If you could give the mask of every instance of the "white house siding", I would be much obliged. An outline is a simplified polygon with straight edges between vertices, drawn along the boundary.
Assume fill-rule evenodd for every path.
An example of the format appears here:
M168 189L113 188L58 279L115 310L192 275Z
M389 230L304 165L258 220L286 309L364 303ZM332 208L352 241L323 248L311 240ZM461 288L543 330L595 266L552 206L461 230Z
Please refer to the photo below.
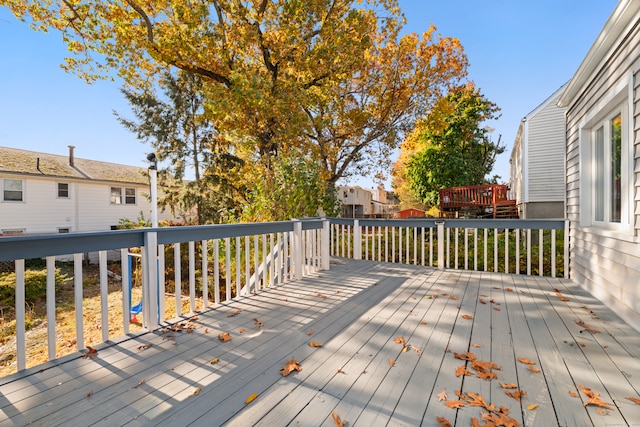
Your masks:
M639 13L635 11L635 16L624 26L632 30L621 32L616 41L603 55L596 55L597 65L579 89L567 96L568 109L567 116L567 159L566 170L567 188L566 213L570 223L570 277L605 302L616 308L619 314L636 324L640 324L640 248L638 228L640 221L640 135L638 115L640 110L640 98L637 72L640 67L640 32L638 28ZM581 162L580 127L593 112L603 108L603 103L612 94L622 89L625 94L631 94L632 99L627 99L633 108L630 117L632 121L630 142L633 146L633 163L631 175L633 214L631 218L631 229L623 232L612 232L590 227L590 212L581 206ZM623 85L634 77L633 90L629 90ZM589 216L581 222L581 214Z
M564 179L565 126L565 111L556 106L557 95L539 111L530 117L527 124L528 139L527 148L527 157L528 161L527 170L528 202L563 202L565 194Z
M523 174L524 169L522 161L523 159L523 152L522 141L524 124L522 121L519 127L510 158L510 198L516 200L516 204L521 207L524 201ZM522 218L522 211L520 211L520 215Z

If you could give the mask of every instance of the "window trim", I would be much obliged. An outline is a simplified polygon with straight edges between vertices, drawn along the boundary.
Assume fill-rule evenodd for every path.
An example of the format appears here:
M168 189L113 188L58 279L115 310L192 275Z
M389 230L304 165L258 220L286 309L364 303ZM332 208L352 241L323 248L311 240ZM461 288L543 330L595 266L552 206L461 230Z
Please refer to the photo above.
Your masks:
M71 186L69 183L65 182L56 182L56 198L61 199L70 199L71 197ZM66 191L68 195L64 196L60 196L60 185L66 185L67 187Z
M113 205L132 206L136 206L138 196L136 187L122 187L110 186L110 204ZM114 190L118 190L118 196L114 196ZM129 190L133 190L133 195L128 195ZM114 197L119 197L117 202L114 201ZM132 197L132 202L130 203L129 201Z
M23 203L26 201L25 194L26 187L26 183L24 179L7 178L3 178L2 181L2 202L9 203ZM5 196L5 183L8 181L16 181L21 183L21 196L20 200L14 200L6 199Z
M633 134L632 123L633 112L632 107L633 91L632 76L621 80L609 92L590 108L588 113L579 124L580 203L579 201L580 226L589 232L606 236L619 238L634 241L633 187L632 183L633 175L633 143L630 138ZM595 157L595 144L594 137L597 130L603 126L607 128L617 113L621 114L622 121L621 166L621 219L619 223L607 221L596 221L595 214L595 162L591 160ZM607 168L605 173L609 173L611 169ZM611 208L607 204L606 209Z

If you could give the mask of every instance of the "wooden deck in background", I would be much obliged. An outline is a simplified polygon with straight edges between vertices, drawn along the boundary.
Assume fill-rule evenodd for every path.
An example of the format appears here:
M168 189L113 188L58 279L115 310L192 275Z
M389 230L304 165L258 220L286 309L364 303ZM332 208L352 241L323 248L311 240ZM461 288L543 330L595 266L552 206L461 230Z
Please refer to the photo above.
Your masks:
M468 404L459 410L449 408L437 397L445 390L449 400L457 400L456 389L469 401L474 394L495 405L494 417L502 405L520 426L640 426L640 406L626 398L640 398L640 334L591 296L567 280L450 270L363 261L333 260L331 270L224 305L198 315L194 331L148 333L99 347L96 359L72 356L0 380L0 425L60 425L105 426L124 425L335 426L332 413L347 421L349 426L439 426L438 417L444 417L456 426L469 426L488 409ZM453 356L471 351L478 360L498 364L497 380L478 379L469 362ZM589 405L581 387L591 388L610 409ZM288 359L299 360L302 370L283 377L279 371ZM513 383L526 394L519 401L506 395L501 383ZM455 377L458 367L465 366L473 375ZM232 339L222 343L217 337L220 332L230 332ZM404 336L408 350L393 339ZM309 340L322 343L324 347L310 348ZM522 364L517 358L529 358L535 365ZM254 393L260 394L249 404L244 401Z

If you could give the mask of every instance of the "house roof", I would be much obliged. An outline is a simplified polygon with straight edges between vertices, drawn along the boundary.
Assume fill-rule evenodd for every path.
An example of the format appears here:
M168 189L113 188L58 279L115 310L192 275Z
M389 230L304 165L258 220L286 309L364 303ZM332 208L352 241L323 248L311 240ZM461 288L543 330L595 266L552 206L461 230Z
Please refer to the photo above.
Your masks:
M620 38L626 34L631 26L635 25L635 18L640 10L640 3L636 0L620 0L601 31L572 78L568 83L558 102L558 107L566 107L570 105L578 94L582 92L585 86L589 81L596 70L602 67L603 62L612 48L618 43Z
M47 177L99 181L142 184L147 185L149 181L145 175L146 169L137 167L73 157L73 167L70 163L71 156L56 155L6 147L0 147L0 173L8 173Z

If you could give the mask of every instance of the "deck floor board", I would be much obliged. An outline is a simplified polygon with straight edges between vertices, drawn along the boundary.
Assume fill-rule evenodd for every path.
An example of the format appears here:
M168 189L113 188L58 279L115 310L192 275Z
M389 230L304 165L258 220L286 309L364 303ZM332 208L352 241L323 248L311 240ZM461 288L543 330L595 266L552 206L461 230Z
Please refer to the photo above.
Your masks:
M468 426L486 410L478 407L447 408L438 396L445 390L449 400L457 400L456 391L479 394L489 403L507 408L510 416L523 426L571 426L640 425L640 407L627 398L640 398L640 334L582 288L567 280L458 270L440 270L422 266L334 259L330 270L313 273L299 281L291 282L222 304L198 314L195 331L166 333L166 327L189 318L175 319L156 332L139 333L98 347L98 358L82 359L80 353L0 379L0 427L18 425L53 426L71 425L122 426L154 425L231 426L294 426L335 425L332 413L347 421L349 426L438 426L438 416L448 419L454 426ZM501 365L494 380L479 379L468 362L454 357L454 353L472 352L479 360ZM585 406L581 386L594 389L612 408L600 413L594 405ZM289 357L300 361L303 370L283 377L279 371ZM507 396L500 383L514 383L527 394L519 401ZM516 358L528 357L541 372L534 373ZM219 332L230 332L233 340L223 343L217 339ZM456 369L464 365L473 375L455 376ZM408 350L393 340L404 336ZM323 343L323 347L310 348L309 340ZM259 395L249 404L244 402L253 392Z

